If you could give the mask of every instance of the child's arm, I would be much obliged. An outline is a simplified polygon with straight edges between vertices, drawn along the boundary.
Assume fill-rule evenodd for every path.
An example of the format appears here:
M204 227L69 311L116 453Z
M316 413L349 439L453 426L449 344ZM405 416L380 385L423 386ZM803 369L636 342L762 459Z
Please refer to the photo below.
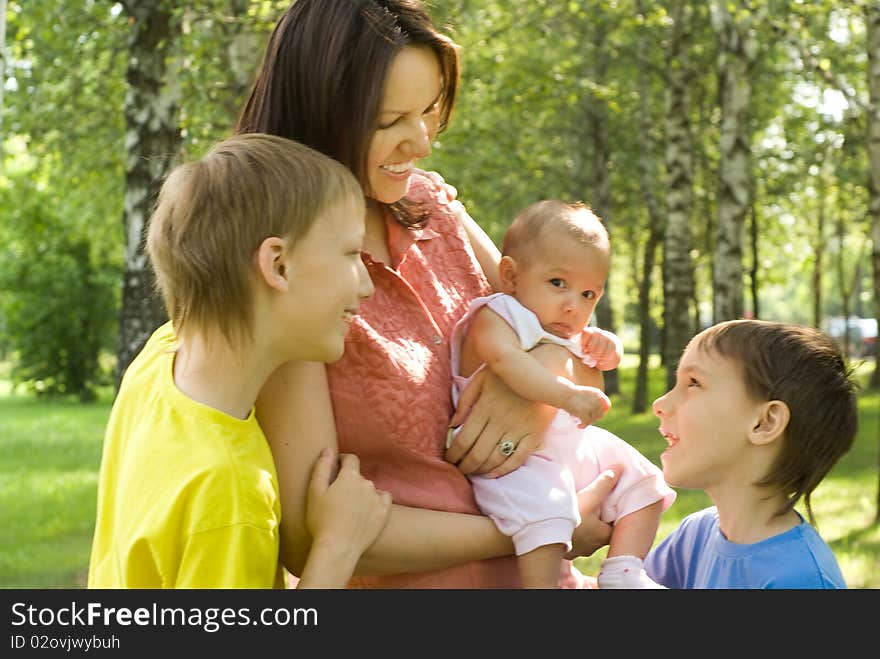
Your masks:
M611 332L595 327L586 327L583 331L581 337L581 346L584 353L592 357L596 362L596 368L602 371L612 370L619 365L623 355L623 349L622 342L618 336Z
M297 588L342 588L349 581L364 550L372 544L386 525L391 509L391 497L389 493L376 490L372 482L360 476L358 458L350 453L341 456L338 473L333 479L332 449L325 449L321 453L313 469L307 500L307 525L314 540Z
M521 348L516 334L507 322L491 309L483 308L475 316L468 334L477 357L519 396L565 410L581 419L581 427L585 427L603 416L610 407L610 401L601 390L595 387L580 386L565 377L555 375L546 369L531 355Z

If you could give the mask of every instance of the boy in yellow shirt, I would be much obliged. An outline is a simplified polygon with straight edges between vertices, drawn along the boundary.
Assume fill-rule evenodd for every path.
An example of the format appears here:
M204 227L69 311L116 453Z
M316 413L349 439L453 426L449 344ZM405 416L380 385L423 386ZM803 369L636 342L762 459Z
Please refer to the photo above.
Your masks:
M360 256L365 210L360 184L344 166L302 145L273 135L247 134L222 141L201 160L178 167L164 183L149 230L147 248L171 321L157 329L127 370L112 409L106 433L99 481L97 518L88 579L89 588L245 588L284 587L279 558L280 505L278 480L270 449L253 412L257 395L266 379L282 363L291 360L333 362L342 355L344 337L361 300L373 292ZM356 456L344 454L338 462L325 450L314 466L307 504L307 517L313 543L298 587L344 587L362 553L382 531L390 510L390 497L360 475Z

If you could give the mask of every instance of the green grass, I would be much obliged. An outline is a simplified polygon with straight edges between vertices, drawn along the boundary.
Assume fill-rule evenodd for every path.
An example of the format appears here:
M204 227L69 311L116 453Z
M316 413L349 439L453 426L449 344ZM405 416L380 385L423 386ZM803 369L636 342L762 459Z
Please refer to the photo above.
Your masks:
M94 522L97 479L103 433L111 402L111 391L102 391L97 403L84 404L71 400L44 400L12 391L8 383L0 378L0 529L0 588L75 588L84 587ZM813 505L820 533L832 545L850 588L880 588L880 526L873 524L877 495L880 430L880 394L864 391L860 401L860 431L855 445L814 493ZM657 432L657 423L651 412L632 414L630 397L634 369L630 360L621 370L622 394L612 397L614 406L601 425L620 435L657 463L666 443ZM667 536L684 515L711 504L703 492L681 490L675 503L663 516L657 540ZM595 575L606 550L601 550L591 557L576 562L585 573ZM662 373L656 367L651 371L650 400L663 393Z
M110 407L110 392L105 392L95 404L83 404L73 400L46 401L31 396L17 395L6 385L0 393L0 529L0 587L33 588L84 587L94 524L98 471L103 433Z

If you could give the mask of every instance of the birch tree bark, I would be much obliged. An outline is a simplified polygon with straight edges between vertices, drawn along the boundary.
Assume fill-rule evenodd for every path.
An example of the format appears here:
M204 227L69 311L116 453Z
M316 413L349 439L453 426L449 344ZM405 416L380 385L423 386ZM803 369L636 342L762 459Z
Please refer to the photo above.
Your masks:
M665 158L667 177L667 222L663 241L663 278L664 302L663 321L664 329L663 350L667 388L674 386L676 368L682 352L692 334L691 309L694 287L694 277L691 259L692 236L691 229L693 197L692 187L693 171L693 158L688 93L690 72L688 59L690 7L688 1L671 5L672 24L669 35L667 58L668 82L667 93L666 147Z
M168 0L125 0L121 3L128 16L131 29L126 77L128 86L124 107L126 122L126 163L123 219L126 239L116 381L117 388L128 365L140 350L153 330L167 318L160 297L154 293L154 277L143 247L150 215L162 181L173 165L183 140L179 126L180 107L178 90L170 73L169 63L179 35L179 24Z
M819 328L823 317L823 304L822 283L824 272L824 259L826 248L825 230L826 220L826 177L824 157L818 174L816 184L818 192L817 199L818 204L816 229L813 244L814 261L812 272L813 307L812 314L812 323L814 327Z
M651 130L652 126L650 81L647 40L637 37L638 87L639 102L638 106L639 144L639 165L640 187L648 219L647 235L642 254L642 270L639 285L638 310L639 324L639 358L632 407L632 413L644 413L649 403L648 396L648 378L651 338L650 294L658 249L662 242L666 224L665 216L656 197L654 172L657 165ZM644 4L641 0L637 4L638 13L642 16L646 14Z
M600 216L611 237L613 251L612 211L609 170L610 152L608 140L607 101L594 94L584 95L589 139L592 145L592 180L594 196L589 203ZM602 19L592 21L594 27L591 37L595 54L587 76L600 86L606 82L609 61L604 41L608 30ZM613 314L610 279L606 284L605 292L596 309L596 318L598 326L612 332L617 331ZM620 393L618 369L603 372L605 392L609 395Z
M872 246L872 262L875 309L875 317L880 318L880 7L875 3L867 3L865 7L868 59L868 80L869 100L867 116L869 171L868 187L869 191L868 211ZM878 360L871 378L872 387L880 386L880 360ZM878 508L877 517L880 521L880 491L878 491Z
M3 111L4 107L3 102L3 94L5 83L5 46L6 24L6 14L7 0L0 0L0 173L4 172L3 171Z
M749 110L751 94L750 68L756 56L758 46L752 25L754 18L741 2L736 4L737 17L731 15L727 2L714 1L710 3L712 24L718 38L719 48L718 70L721 111L718 210L718 221L713 286L713 314L715 322L743 317L743 250L745 221L751 204L751 184Z

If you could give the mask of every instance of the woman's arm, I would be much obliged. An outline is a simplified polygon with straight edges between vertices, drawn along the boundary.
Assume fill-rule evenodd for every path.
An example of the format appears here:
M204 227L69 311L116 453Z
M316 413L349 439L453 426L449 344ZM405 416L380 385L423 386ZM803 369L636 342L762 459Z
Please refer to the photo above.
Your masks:
M500 251L488 235L468 213L461 201L455 200L450 203L449 207L454 213L464 229L480 265L494 292L501 291L501 281L498 268L501 257Z
M272 450L278 474L282 508L281 545L282 562L292 574L301 575L313 542L306 523L306 503L312 467L325 446L337 451L336 433L324 364L305 362L291 362L278 369L263 388L257 403L257 414ZM388 521L376 540L359 561L356 574L369 574L417 572L449 567L471 561L513 554L513 547L509 538L500 533L490 519L483 516L418 509L393 504Z
M448 205L464 229L477 259L494 292L501 292L501 282L498 270L501 255L498 248L487 234L467 212L463 204L457 200L457 189L445 181L441 174L435 171L417 170L430 179L434 185L445 193L448 201Z
M307 563L304 567L297 588L343 588L348 583L362 553L375 539L386 523L391 509L391 497L389 493L376 490L373 483L360 475L358 458L350 453L336 457L329 449L324 449L312 471L307 506L307 524L314 539Z

